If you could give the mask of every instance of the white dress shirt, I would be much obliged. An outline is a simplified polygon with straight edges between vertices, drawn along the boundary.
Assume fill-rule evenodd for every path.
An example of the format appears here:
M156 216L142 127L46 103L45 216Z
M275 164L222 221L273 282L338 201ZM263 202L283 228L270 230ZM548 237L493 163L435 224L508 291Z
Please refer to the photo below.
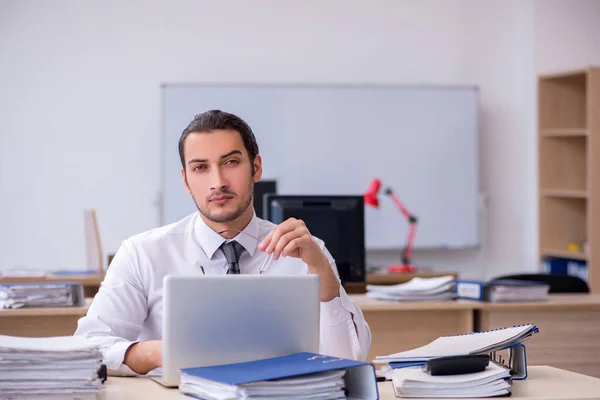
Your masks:
M196 212L175 223L142 233L125 240L113 259L104 279L86 315L79 320L75 335L84 335L97 342L101 347L107 368L113 370L121 369L126 350L135 342L162 339L162 317L163 277L171 275L227 274L227 260L219 248L226 239L208 227ZM320 337L320 352L329 355L361 360L365 360L371 341L371 333L361 311L340 286L339 296L328 302L321 302ZM247 227L233 239L244 247L239 262L241 274L257 274L269 255L257 249L258 243L266 237L275 225L254 215ZM272 261L263 268L264 274L309 274L309 267L299 258L281 257L276 261ZM314 238L329 259L335 274L339 277L334 260L320 239Z

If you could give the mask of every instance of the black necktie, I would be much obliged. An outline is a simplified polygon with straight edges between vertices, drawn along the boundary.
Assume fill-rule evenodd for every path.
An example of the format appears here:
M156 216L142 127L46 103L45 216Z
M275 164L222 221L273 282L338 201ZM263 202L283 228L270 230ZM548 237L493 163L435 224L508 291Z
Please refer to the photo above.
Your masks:
M239 262L239 258L244 249L242 245L235 241L225 242L221 245L220 249L224 254L226 258L229 265L228 269L227 274L240 274Z

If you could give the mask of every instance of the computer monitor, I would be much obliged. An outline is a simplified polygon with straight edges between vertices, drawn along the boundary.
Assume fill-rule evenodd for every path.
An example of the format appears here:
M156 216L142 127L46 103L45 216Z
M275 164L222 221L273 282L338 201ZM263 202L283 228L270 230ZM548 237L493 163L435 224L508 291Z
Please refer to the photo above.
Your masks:
M264 215L263 207L264 205L264 194L277 194L277 182L274 180L262 180L255 183L254 186L254 197L253 195L254 203L254 209L257 217L265 220Z
M289 195L265 194L263 208L264 218L276 224L280 223L292 217L303 220L311 234L324 241L327 248L335 260L342 283L365 283L364 197L363 196L325 195Z

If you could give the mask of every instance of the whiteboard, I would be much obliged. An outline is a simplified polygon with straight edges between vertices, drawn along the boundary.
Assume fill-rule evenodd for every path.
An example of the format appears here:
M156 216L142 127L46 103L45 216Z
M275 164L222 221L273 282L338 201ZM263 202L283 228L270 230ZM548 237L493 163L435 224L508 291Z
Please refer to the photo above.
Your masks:
M479 246L478 89L474 87L242 85L162 85L162 184L161 223L171 223L197 210L194 203L182 186L177 145L182 131L196 114L211 109L219 109L236 114L251 126L257 138L264 165L263 179L276 179L279 194L348 195L363 194L374 177L380 178L384 186L390 186L405 205L419 219L414 248L466 248ZM398 249L404 246L408 225L389 197L381 195L379 208L365 207L365 242L367 250Z

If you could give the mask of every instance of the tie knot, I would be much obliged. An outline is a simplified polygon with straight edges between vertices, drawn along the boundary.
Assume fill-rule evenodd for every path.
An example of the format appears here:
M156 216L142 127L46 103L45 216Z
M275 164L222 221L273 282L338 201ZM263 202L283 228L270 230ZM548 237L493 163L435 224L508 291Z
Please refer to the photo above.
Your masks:
M236 241L231 241L229 242L224 242L220 247L226 258L229 265L229 269L228 273L239 274L239 260L240 256L244 250L244 247Z

